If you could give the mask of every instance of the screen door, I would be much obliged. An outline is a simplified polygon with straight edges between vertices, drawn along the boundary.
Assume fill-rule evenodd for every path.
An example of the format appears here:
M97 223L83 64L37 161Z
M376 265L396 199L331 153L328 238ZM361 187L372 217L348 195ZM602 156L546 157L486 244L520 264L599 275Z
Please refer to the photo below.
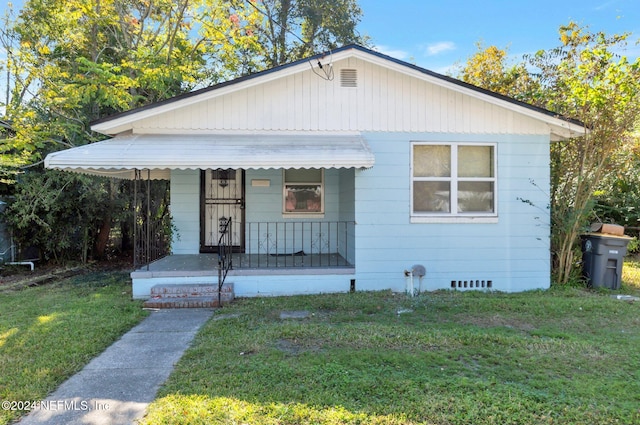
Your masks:
M202 206L203 210L201 228L201 252L217 252L218 243L221 233L222 224L231 218L232 222L231 227L233 247L235 252L242 252L244 245L244 236L243 215L245 199L244 194L243 170L224 169L204 170L202 178Z

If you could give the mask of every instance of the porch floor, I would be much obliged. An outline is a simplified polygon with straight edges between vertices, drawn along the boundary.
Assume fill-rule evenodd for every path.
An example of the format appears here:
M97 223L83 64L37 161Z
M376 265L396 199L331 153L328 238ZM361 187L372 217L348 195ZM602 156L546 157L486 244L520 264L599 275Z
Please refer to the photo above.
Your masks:
M333 253L327 254L285 255L279 256L264 254L253 254L233 253L233 269L229 271L229 275L254 275L265 272L299 273L303 271L310 274L321 274L329 271L341 274L353 273L355 267L339 254ZM218 254L177 254L167 256L135 270L134 274L150 274L156 276L208 276L217 275Z

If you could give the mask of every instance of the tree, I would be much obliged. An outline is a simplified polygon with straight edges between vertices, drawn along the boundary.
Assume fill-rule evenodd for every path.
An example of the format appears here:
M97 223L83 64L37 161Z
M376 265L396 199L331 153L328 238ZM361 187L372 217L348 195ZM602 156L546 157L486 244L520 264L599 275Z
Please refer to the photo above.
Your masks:
M579 234L584 231L589 220L593 218L594 196L603 179L616 163L611 159L632 141L632 132L640 110L640 58L633 63L615 53L625 44L629 34L608 36L603 33L592 33L572 22L560 28L561 47L548 52L540 52L531 58L531 62L539 71L537 77L544 92L544 102L542 106L583 122L588 130L584 135L565 142L552 144L551 155L552 185L551 201L552 223L552 249L556 282L563 284L569 282L575 273L577 242Z
M8 56L0 65L13 76L6 106L6 120L12 122L15 133L5 136L0 151L0 180L9 183L29 184L33 187L52 187L55 173L42 173L41 163L46 155L53 151L101 140L104 136L90 132L90 122L102 117L162 100L193 89L259 70L321 49L332 48L337 43L358 40L354 30L361 13L354 0L295 1L255 0L27 0L19 15L11 20L8 15L0 35L0 41ZM93 239L95 255L100 256L114 220L123 215L120 208L128 203L118 198L129 194L125 183L84 177L81 185L67 184L67 189L86 190L92 181L96 192L104 195L100 200L78 197L102 206L100 220L82 216L77 219L99 228L88 232ZM26 208L22 217L35 217L28 211L29 194L18 189L16 204ZM58 198L44 197L39 201L45 210L56 208L46 202L57 202ZM57 227L54 223L48 222L37 228ZM20 177L27 170L31 175L27 178Z
M15 76L12 99L7 106L7 114L17 132L14 136L6 139L3 148L3 163L30 167L31 176L20 181L42 187L50 187L58 179L53 172L41 173L40 161L51 151L93 142L104 137L90 131L88 123L103 116L166 98L187 89L199 79L200 66L204 61L188 41L188 31L185 26L185 11L187 2L159 2L99 0L94 2L80 0L50 1L30 0L10 28L8 40L19 40L19 48L8 57L7 66L13 68ZM95 257L103 256L114 217L119 216L117 194L129 194L115 183L96 178L84 178L81 185L67 185L69 189L90 191L91 184L96 195L103 194L99 200L77 194L77 198L88 203L75 219L79 226L84 226L91 241ZM56 198L44 197L39 200L45 210L54 210L60 201ZM26 205L21 200L29 200L29 194L18 189L15 205ZM51 221L64 216L48 214L46 224L53 228L65 228ZM8 167L2 170L6 181L16 177L16 170ZM94 204L103 206L95 214L102 214L99 220L90 213ZM46 251L55 253L54 247L47 243L43 247ZM46 241L37 235L29 235L32 241ZM46 235L46 226L40 225L34 227ZM28 210L23 214L14 210L14 215L30 217ZM18 239L25 228L16 227ZM57 240L62 247L67 242ZM32 182L40 178L39 185Z
M516 64L509 66L507 62L508 50L499 48L492 45L485 48L481 42L476 44L477 52L468 59L458 76L461 80L482 88L523 101L530 101L534 93L538 92L538 87L534 78L529 74L524 63Z
M626 234L638 236L640 229L640 198L638 194L638 187L640 187L640 116L635 132L631 134L630 141L619 150L611 158L614 164L612 172L607 173L595 193L595 218L603 222L614 223L626 226Z
M67 261L71 259L86 260L92 247L92 242L99 227L103 209L107 207L108 197L105 193L108 189L108 180L102 179L102 185L97 185L94 180L86 176L49 171L45 180L37 173L30 173L21 177L21 183L18 187L15 201L11 203L5 212L4 219L14 230L16 244L22 248L37 247L45 259L57 262Z
M249 0L244 2L264 16L264 23L261 27L257 28L265 67L270 68L300 59L316 53L326 52L346 44L355 43L366 45L368 40L357 33L356 28L362 15L362 11L355 0Z
M551 144L551 239L553 274L556 283L565 284L575 276L577 243L579 235L593 217L596 190L602 185L603 179L616 163L612 160L633 140L632 131L640 112L640 59L632 63L615 53L624 47L629 34L608 36L603 33L593 33L571 22L559 29L561 45L555 49L539 52L526 58L526 62L510 69L505 68L505 52L492 47L472 56L462 74L462 78L471 83L512 96L582 122L588 130L580 137Z
M30 0L6 32L5 41L19 40L19 49L13 49L5 65L12 68L15 76L11 99L7 106L7 115L16 130L14 135L5 139L2 151L3 164L15 165L2 170L6 181L17 179L19 188L11 210L16 238L40 245L45 256L61 260L60 249L67 253L79 253L84 260L91 251L94 257L103 257L114 219L124 216L121 210L130 192L126 183L101 178L58 176L59 172L42 172L40 162L51 151L93 142L104 137L90 132L89 123L100 117L163 99L189 89L199 81L203 58L190 42L185 13L187 2L162 1L158 2L98 0L46 1ZM37 192L22 190L25 186L32 188L48 188L55 193L58 181L68 182L60 196L44 196L34 199ZM68 228L69 222L82 229L84 246L75 250L78 237L73 229ZM52 228L67 233L66 239L48 235ZM76 212L72 215L54 213L60 206ZM28 206L39 205L36 216ZM73 196L74 201L62 200L66 194ZM34 222L32 226L25 226L25 220ZM29 176L19 176L27 170Z
M0 34L0 41L8 53L4 66L14 77L10 98L6 106L6 118L14 122L18 133L4 144L7 163L24 164L35 163L50 151L91 142L101 138L88 130L88 123L101 117L165 99L200 86L212 84L247 73L282 64L315 52L334 48L341 44L364 40L354 32L362 12L354 0L267 0L263 1L171 0L28 0L16 20L6 19L6 25Z

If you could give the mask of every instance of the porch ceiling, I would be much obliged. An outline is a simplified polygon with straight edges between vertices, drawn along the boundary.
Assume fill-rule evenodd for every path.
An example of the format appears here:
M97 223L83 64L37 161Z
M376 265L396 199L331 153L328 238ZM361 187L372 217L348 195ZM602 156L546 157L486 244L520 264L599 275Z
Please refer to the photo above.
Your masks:
M374 163L374 156L367 143L359 134L303 135L186 135L146 134L119 136L103 141L49 154L44 161L46 168L96 175L128 179L135 178L135 170L144 170L141 178L169 179L171 169L218 169L321 168L371 168Z

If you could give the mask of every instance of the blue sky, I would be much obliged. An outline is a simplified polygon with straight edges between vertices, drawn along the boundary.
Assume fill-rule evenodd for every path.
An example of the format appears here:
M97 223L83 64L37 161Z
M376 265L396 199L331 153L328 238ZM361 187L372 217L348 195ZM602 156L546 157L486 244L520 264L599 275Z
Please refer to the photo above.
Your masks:
M476 51L476 43L481 41L485 46L494 45L507 50L515 62L525 54L558 46L558 27L572 20L582 25L588 25L591 31L603 31L608 34L629 32L633 34L625 55L631 58L640 57L640 45L635 44L640 38L640 0L404 0L357 0L364 13L358 31L371 37L377 50L391 56L437 72L448 73L456 64L461 65ZM0 0L0 13L4 14L9 1L19 10L22 0Z
M640 46L635 44L640 38L640 0L423 0L358 0L364 15L359 28L361 33L371 36L377 50L396 58L407 61L436 72L447 73L456 64L464 64L467 58L476 52L476 43L480 41L486 46L494 45L507 50L514 61L526 54L559 46L558 27L571 21L588 27L592 32L601 31L610 34L632 33L626 56L633 58L640 56Z

